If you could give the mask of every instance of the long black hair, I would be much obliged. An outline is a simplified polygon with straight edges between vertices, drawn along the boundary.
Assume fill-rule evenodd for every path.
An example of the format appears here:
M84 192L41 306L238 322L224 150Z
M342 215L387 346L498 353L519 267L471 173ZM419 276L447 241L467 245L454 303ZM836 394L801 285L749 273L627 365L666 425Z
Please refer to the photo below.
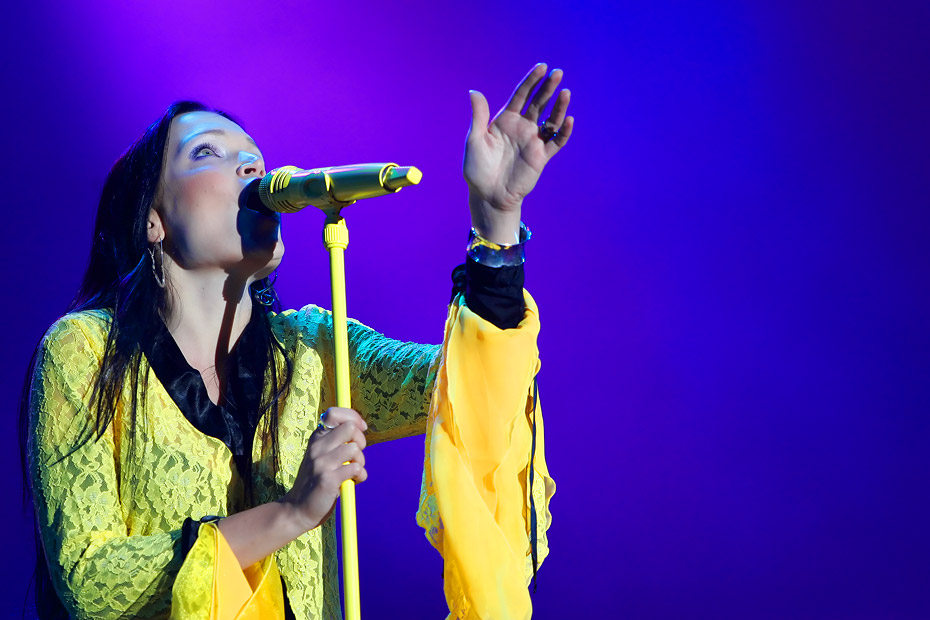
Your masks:
M128 414L128 451L133 452L137 417L144 409L147 390L147 372L142 365L141 342L149 342L159 334L158 325L168 310L170 281L165 289L157 284L151 271L154 258L149 253L146 222L158 196L171 122L174 118L188 112L205 111L218 114L236 122L230 115L194 101L179 101L172 104L116 162L108 173L98 206L89 261L81 284L67 311L104 310L111 316L102 362L94 382L89 404L93 414L78 445L103 435L112 422L125 384L132 386L129 402L125 404ZM279 465L277 438L279 404L292 379L292 362L273 335L267 313L261 313L267 346L263 352L270 388L264 392L259 413L270 418L263 428L272 450L273 472ZM36 528L36 556L35 601L40 618L68 618L52 586L39 534ZM20 400L19 423L19 441L25 493L30 493L26 451L32 384L38 352L37 346L26 374ZM250 293L254 304L266 306L269 293L274 297L268 277L251 284ZM253 498L251 480L243 480L247 499ZM284 361L283 374L275 361L276 350ZM121 467L120 478L127 477Z

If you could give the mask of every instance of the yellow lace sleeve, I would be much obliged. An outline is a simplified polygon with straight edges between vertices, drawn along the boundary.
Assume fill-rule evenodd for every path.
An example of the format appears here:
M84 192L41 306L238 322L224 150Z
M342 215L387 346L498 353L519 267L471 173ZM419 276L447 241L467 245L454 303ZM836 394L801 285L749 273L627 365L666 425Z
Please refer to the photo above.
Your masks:
M534 409L532 386L539 364L536 340L539 328L536 305L527 292L525 317L516 329L501 330L470 311L460 295L451 306L428 420L423 482L417 520L429 540L444 558L444 590L452 619L528 619L533 611L526 587L532 573L531 544L530 492L535 502L538 562L548 555L547 531L552 520L548 505L556 487L547 470L541 408ZM535 427L535 457L530 461ZM530 466L534 470L532 489L530 483Z
M100 365L105 339L106 320L101 313L83 313L65 317L50 329L41 346L32 383L30 399L30 423L27 453L37 521L53 585L72 617L101 619L129 617L147 618L167 614L172 583L181 563L180 530L128 537L118 493L117 461L113 425L99 439L94 436L82 443L94 421L88 405L94 377Z
M438 361L439 346L404 342L392 339L357 321L349 319L348 326L352 406L364 417L369 426L367 438L369 444L423 433ZM318 356L324 372L321 384L321 410L335 404L331 313L314 306L307 306L299 311L288 311L279 316L284 328L279 328L282 339L299 338L304 346L303 351L298 350L298 358L305 355Z
M351 384L353 405L369 423L368 442L373 443L424 433L440 346L394 340L356 321L349 323L350 370L352 374Z

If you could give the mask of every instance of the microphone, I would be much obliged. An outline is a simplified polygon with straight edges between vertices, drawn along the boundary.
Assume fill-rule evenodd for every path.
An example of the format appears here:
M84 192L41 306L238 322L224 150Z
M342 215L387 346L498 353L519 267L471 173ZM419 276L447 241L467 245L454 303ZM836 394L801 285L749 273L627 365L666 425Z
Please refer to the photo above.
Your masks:
M395 193L404 187L418 184L423 176L420 170L412 166L401 167L393 163L372 163L305 170L292 166L284 166L271 171L258 181L253 181L247 188L246 204L252 208L260 206L279 213L294 213L311 204L329 213L338 213L339 209L362 199Z

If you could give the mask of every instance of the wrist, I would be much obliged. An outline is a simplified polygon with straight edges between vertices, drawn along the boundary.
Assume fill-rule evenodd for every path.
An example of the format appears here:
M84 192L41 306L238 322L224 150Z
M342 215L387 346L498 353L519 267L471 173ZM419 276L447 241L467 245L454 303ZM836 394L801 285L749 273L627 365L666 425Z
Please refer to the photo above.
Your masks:
M521 215L521 203L504 207L496 207L488 201L470 194L469 205L471 214L472 226L481 237L491 242L503 245L512 245L520 242Z
M293 504L283 499L262 504L228 516L217 521L216 525L224 537L243 568L250 566L280 549L306 532L312 529Z
M320 525L320 521L308 517L303 510L301 510L297 504L293 502L286 495L273 503L279 506L279 518L285 530L294 534L294 538L314 529Z

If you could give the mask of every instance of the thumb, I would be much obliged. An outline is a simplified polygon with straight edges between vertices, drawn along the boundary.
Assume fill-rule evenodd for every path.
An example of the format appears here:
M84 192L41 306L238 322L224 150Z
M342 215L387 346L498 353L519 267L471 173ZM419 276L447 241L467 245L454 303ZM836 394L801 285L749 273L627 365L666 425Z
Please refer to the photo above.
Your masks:
M469 93L472 110L472 118L471 125L469 129L469 137L483 135L487 130L488 124L490 119L488 102L485 97L481 92L474 90L470 90Z

